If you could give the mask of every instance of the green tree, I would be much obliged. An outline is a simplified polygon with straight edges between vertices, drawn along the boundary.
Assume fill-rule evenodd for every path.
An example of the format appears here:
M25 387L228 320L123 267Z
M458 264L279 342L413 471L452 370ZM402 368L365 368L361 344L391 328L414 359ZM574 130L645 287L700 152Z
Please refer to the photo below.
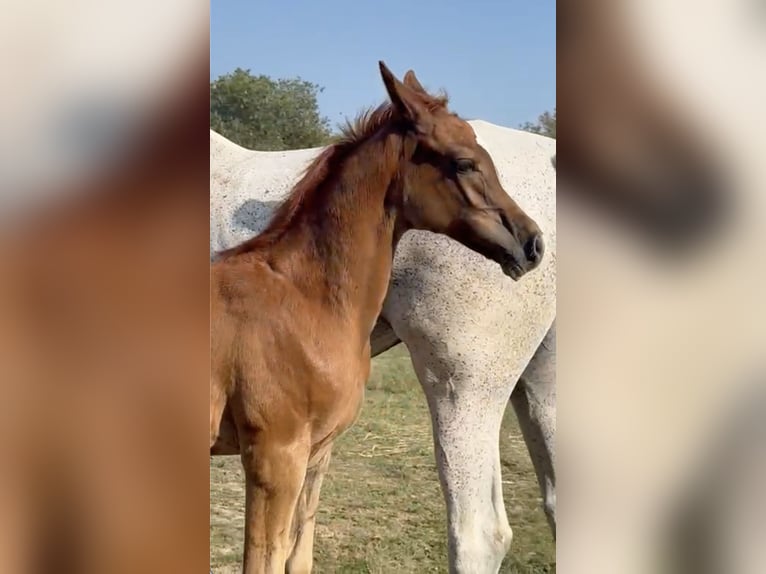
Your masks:
M527 122L519 127L520 129L534 133L539 134L556 139L556 109L555 107L552 114L546 111L538 117L537 123L533 123Z
M316 96L323 90L319 86L299 78L274 80L264 75L254 76L247 70L237 68L234 72L221 76L210 84L210 128L245 148L269 151L307 148L326 144L330 135L328 119L320 115Z

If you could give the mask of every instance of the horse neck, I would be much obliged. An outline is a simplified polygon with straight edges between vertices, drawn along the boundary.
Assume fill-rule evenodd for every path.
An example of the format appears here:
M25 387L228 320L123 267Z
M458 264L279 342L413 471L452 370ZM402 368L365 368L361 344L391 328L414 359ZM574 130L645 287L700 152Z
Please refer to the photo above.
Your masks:
M320 189L307 201L311 204L302 211L293 232L285 234L284 243L287 248L287 266L297 285L314 297L318 298L335 313L358 324L363 342L367 342L384 300L391 274L395 244L400 234L397 230L395 203L389 195L395 193L401 142L395 133L365 141L343 162L338 175L324 184L330 187Z

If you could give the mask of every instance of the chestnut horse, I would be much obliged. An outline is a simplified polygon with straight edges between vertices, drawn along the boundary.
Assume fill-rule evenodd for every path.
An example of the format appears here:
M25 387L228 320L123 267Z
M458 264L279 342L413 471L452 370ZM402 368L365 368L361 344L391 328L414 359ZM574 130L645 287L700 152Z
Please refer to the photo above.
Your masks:
M514 280L538 266L544 253L540 229L503 190L490 155L479 145L469 124L447 110L446 99L427 95L410 70L401 83L381 61L380 69L391 103L366 114L345 130L343 139L325 150L309 167L263 233L221 254L211 268L211 361L210 448L215 453L222 423L233 427L246 478L244 573L310 571L312 560L313 518L318 490L314 482L327 465L333 441L355 421L370 368L370 337L388 289L395 246L405 231L417 228L447 235L497 263Z

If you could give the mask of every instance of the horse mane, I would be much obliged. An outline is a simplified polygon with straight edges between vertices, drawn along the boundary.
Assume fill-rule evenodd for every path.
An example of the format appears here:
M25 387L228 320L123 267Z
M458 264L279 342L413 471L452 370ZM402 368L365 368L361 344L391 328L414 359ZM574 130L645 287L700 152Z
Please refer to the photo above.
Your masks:
M342 164L360 145L373 137L383 127L401 121L395 109L389 102L361 111L353 121L347 119L345 125L341 126L341 134L313 160L305 170L301 178L276 210L266 228L259 234L240 244L217 253L218 258L225 258L250 252L271 245L289 229L300 209L338 170ZM446 94L435 96L419 92L426 107L431 111L445 110L448 102Z

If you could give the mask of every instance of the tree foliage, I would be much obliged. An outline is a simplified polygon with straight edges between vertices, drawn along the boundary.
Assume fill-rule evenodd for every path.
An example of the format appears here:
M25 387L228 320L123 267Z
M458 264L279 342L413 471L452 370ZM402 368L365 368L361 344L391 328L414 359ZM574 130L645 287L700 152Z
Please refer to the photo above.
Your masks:
M254 76L247 70L237 68L234 72L221 76L210 84L210 125L212 129L243 147L267 151L307 148L326 144L330 135L328 119L320 115L316 96L323 90L320 86L299 78L274 80L264 75Z
M520 127L520 129L556 139L556 109L555 107L552 114L547 111L540 115L536 123L527 122Z

